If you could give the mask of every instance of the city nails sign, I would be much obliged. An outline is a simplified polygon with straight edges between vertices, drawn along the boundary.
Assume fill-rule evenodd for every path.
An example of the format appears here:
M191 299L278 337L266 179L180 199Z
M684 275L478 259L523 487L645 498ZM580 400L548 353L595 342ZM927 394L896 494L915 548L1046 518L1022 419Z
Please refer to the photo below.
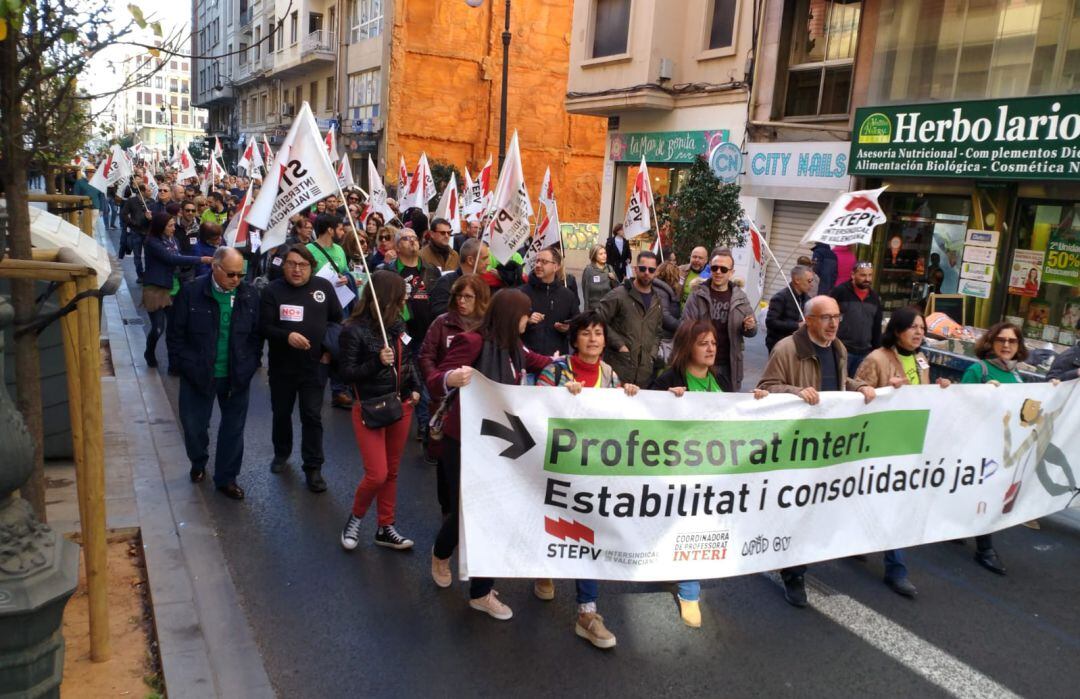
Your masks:
M851 148L849 173L862 176L953 177L1008 180L1027 179L1080 180L1080 94L1056 96L863 108L857 110Z

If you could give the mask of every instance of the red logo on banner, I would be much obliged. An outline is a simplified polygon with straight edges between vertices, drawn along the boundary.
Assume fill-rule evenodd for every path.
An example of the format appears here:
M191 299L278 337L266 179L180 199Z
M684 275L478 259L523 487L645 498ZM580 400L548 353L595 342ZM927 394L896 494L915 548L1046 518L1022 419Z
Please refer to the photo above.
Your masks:
M545 516L545 532L561 540L571 539L577 541L586 541L590 544L594 544L594 532L591 528L579 523L575 520L567 520L560 518L556 519L550 518Z

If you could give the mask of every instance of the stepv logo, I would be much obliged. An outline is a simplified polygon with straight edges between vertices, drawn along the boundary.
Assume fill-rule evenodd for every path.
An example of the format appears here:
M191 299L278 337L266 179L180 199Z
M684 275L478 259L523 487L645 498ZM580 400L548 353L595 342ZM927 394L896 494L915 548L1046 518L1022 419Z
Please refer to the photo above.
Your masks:
M547 558L567 558L574 559L583 558L598 559L602 550L591 546L595 541L595 533L591 528L574 520L568 520L561 518L556 519L545 516L544 528L546 533L564 542L568 539L572 541L586 542L590 545L566 543L549 543L547 549Z

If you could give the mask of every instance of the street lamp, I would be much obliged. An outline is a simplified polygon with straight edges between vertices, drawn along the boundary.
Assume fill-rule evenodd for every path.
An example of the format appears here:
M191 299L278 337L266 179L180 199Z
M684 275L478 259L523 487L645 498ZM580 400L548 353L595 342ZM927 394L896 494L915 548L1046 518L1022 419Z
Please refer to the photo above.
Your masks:
M171 159L174 155L174 144L173 121L173 115L170 104L165 100L159 107L159 111L164 115L166 114L166 110L168 109L168 125L169 147L169 158Z
M505 0L504 30L502 34L503 55L500 112L499 145L499 168L500 173L505 159L507 122L507 97L508 83L509 49L511 38L510 28L511 0ZM474 8L479 7L483 4L484 0L465 0L467 5Z

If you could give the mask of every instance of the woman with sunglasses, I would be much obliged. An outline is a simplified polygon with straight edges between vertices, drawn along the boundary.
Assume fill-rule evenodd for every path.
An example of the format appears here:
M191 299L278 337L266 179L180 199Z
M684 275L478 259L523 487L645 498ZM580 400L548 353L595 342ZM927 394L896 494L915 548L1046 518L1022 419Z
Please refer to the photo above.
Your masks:
M368 263L369 269L374 269L385 263L390 263L397 259L397 254L395 244L398 229L391 226L383 226L378 229L374 251L371 254L368 259Z
M977 361L966 369L961 379L962 384L988 384L997 385L1023 382L1017 370L1017 362L1027 359L1028 351L1019 327L1007 322L1000 322L989 328L975 343L974 350ZM993 545L992 536L987 534L975 537L976 548L975 559L977 563L993 573L1005 576L1006 570Z
M541 372L553 359L534 353L523 345L521 336L525 331L531 311L531 302L525 294L515 289L502 289L495 294L478 330L457 335L453 340L446 355L426 381L433 400L441 399L448 391L468 385L476 372L490 380L509 385L523 384L527 373ZM458 543L458 507L461 455L460 403L455 394L450 399L442 427L442 456L448 493L452 499L448 514L438 532L432 554L431 575L437 586L447 589L453 582L449 561ZM470 581L470 607L500 620L507 620L513 617L512 610L498 599L493 579L472 577Z
M908 385L930 385L929 362L920 351L926 332L925 320L918 309L911 307L904 307L894 310L882 335L881 347L872 351L859 365L855 378L865 381L874 388L898 388ZM884 551L884 582L893 592L913 599L917 594L917 588L909 581L907 568L900 550ZM936 382L943 388L950 385L950 380L942 378Z
M687 391L718 393L722 391L715 367L715 360L717 344L715 327L710 319L699 319L682 323L675 332L672 345L671 366L654 380L648 388L652 390L666 390L681 398ZM677 583L677 598L683 623L695 629L701 626L700 597L700 581L692 580Z

